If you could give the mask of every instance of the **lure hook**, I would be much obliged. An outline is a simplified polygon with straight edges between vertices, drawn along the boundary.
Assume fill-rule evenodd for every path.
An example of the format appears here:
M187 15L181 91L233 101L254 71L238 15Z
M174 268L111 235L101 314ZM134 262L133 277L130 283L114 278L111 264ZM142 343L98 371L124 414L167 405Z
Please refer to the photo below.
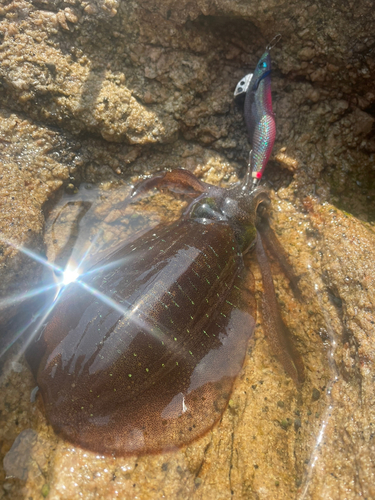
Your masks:
M275 35L273 39L270 42L266 48L266 50L270 51L279 41L280 40L282 35L280 33L276 35Z

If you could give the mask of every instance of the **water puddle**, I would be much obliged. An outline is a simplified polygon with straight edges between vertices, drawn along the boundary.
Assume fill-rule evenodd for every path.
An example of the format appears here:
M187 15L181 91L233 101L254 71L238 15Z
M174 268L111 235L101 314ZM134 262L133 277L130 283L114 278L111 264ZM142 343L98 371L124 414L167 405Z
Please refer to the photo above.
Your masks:
M157 213L155 207L149 203L138 206L128 204L126 200L132 189L127 185L119 186L114 188L109 185L99 186L88 184L82 184L76 194L70 194L64 193L48 214L46 222L45 242L47 247L47 260L64 269L70 261L78 263L84 258L89 261L96 254L106 250L125 240L131 235L148 229L159 222L161 217Z

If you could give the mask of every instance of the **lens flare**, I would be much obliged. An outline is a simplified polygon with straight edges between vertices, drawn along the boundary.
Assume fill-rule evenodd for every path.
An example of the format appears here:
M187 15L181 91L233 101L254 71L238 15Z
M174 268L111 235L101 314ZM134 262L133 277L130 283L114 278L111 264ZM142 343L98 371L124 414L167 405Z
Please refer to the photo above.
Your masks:
M72 268L69 266L67 266L63 273L62 284L65 286L77 280L77 279L80 275L78 268Z

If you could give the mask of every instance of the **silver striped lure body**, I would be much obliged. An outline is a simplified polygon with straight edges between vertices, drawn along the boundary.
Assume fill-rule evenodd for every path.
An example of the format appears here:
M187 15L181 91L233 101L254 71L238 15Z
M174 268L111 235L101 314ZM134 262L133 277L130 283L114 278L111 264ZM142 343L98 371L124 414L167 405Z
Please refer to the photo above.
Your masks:
M259 60L253 73L246 75L237 85L234 94L235 99L238 101L244 97L244 112L245 120L249 141L252 147L249 160L251 176L257 183L262 177L265 168L271 155L276 135L276 124L272 106L271 83L271 65L270 48L268 47Z

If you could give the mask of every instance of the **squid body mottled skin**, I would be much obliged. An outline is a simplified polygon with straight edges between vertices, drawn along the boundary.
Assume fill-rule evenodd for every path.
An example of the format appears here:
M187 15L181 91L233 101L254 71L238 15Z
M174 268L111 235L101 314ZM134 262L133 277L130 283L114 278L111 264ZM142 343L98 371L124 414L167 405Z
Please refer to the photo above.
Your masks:
M74 444L99 453L118 455L141 454L170 450L188 443L207 432L217 421L227 405L235 378L241 369L249 340L255 327L255 301L245 257L248 252L255 250L263 277L264 293L262 309L268 338L287 373L298 385L303 379L303 365L290 340L287 329L281 318L276 298L270 269L263 246L272 251L273 237L265 217L270 200L264 188L247 189L246 181L226 190L204 183L188 171L178 169L146 180L133 194L132 200L152 188L168 188L186 192L195 198L181 218L169 225L162 224L129 243L125 241L62 290L46 325L28 348L27 358L39 387L47 417L55 431ZM292 272L284 263L283 268L287 275ZM275 253L280 262L282 256L277 248Z

